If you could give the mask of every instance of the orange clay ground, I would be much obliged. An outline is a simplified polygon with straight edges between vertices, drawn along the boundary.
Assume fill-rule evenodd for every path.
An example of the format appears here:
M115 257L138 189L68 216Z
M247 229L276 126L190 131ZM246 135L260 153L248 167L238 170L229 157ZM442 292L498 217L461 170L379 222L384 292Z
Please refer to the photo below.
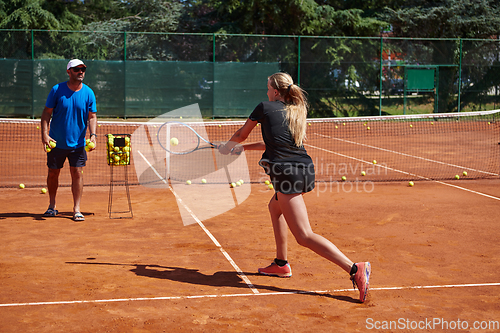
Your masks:
M300 247L290 235L289 258L293 271L293 278L283 279L257 275L257 268L268 265L274 257L274 241L266 204L273 194L262 185L252 184L252 194L243 204L224 214L202 222L220 245L220 249L198 224L183 226L174 196L168 189L152 189L136 186L130 187L133 212L133 219L109 219L108 214L108 187L85 187L82 207L86 222L71 221L72 196L69 187L59 188L57 207L61 214L54 218L41 217L48 204L48 195L35 188L17 189L1 189L0 224L0 332L272 332L473 331L473 324L480 328L479 333L500 331L500 243L500 179L475 181L417 182L414 187L408 187L406 182L375 183L371 191L347 191L334 185L325 193L312 192L305 196L313 230L331 240L354 261L368 261L372 263L371 291L365 304L358 303L358 296L345 272L307 249ZM122 186L115 194L113 204L116 209L127 208ZM230 260L239 268L256 290L251 289L237 273Z

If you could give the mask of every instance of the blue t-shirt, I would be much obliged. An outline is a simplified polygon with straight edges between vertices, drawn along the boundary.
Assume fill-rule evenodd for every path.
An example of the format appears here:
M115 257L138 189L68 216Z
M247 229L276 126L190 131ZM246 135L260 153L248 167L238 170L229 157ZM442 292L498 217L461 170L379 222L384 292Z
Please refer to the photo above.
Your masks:
M95 95L91 88L84 84L80 90L75 92L68 88L67 81L56 85L52 88L47 98L45 106L53 109L50 127L49 136L57 141L57 148L66 149L75 149L85 146L85 137L89 112L97 112Z

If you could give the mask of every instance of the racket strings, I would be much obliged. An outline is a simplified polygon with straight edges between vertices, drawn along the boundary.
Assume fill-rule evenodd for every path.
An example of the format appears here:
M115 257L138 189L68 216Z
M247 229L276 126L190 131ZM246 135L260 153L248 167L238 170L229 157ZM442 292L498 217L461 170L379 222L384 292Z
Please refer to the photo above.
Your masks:
M174 124L169 126L165 126L162 129L162 133L160 133L160 140L163 144L167 151L176 154L186 154L192 152L197 149L200 145L200 139L192 129L186 126L179 124Z

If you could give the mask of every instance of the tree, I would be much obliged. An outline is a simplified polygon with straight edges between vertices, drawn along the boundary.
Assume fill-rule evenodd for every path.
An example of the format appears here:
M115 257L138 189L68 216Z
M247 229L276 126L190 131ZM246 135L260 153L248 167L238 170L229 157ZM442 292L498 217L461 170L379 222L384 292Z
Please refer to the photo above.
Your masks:
M398 36L422 38L440 38L431 45L424 46L422 51L428 53L431 62L438 65L449 64L458 64L459 41L451 42L442 38L478 38L487 39L500 34L500 4L495 0L443 0L431 2L423 0L409 0L402 9L387 8L379 17L391 24L394 35ZM458 72L458 67L440 67L439 88L439 102L438 111L443 112L448 112L457 108L453 97L457 88ZM474 95L485 94L491 87L499 84L498 80L493 80L485 74L493 70L498 72L498 63L489 62L488 66L470 68L470 74L475 80ZM480 54L476 53L470 61L484 64L486 59L496 59L499 47L488 50L492 53ZM479 48L481 41L471 43L467 43L465 48L462 48L462 54L467 54ZM473 95L469 95L467 100L475 99ZM488 78L488 82L484 82L483 78ZM477 89L482 86L482 90Z
M2 10L0 13L0 29L38 29L55 30L62 29L66 30L77 29L82 25L82 19L78 16L72 13L70 9L71 4L67 5L58 1L50 0L12 0L14 1L2 2Z
M385 23L374 18L363 18L363 10L353 9L337 9L327 4L320 4L312 0L279 0L275 1L259 0L244 1L230 0L194 0L185 2L186 11L181 24L181 30L188 32L203 32L282 35L329 35L333 34L341 36L353 35L364 36L378 34Z

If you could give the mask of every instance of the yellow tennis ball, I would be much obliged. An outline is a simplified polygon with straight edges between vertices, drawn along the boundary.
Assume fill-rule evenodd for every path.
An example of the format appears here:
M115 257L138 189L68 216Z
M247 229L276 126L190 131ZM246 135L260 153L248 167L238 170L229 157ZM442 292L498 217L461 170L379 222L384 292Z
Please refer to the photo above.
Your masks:
M116 162L120 161L120 156L118 155L114 155L114 159Z
M268 181L267 179L264 183L267 185L271 184L270 183L269 179Z
M95 143L93 142L89 142L87 145L89 148L90 149L94 148L95 147Z
M86 139L86 145L87 145L92 141L90 139Z
M347 180L346 176L343 176L341 177L342 181L346 181Z
M123 148L123 151L128 153L130 151L130 147L127 146Z
M241 178L239 181L242 185L244 182Z
M271 184L269 184L268 187L269 191L270 190L274 189L273 185Z
M407 184L411 187L415 186L414 185L414 182L412 181L411 181Z
M409 125L411 129L413 126L412 124Z
M460 178L459 175L455 175L455 179L459 180L458 179Z
M241 186L241 182L239 181L237 181L236 184L237 186Z
M170 143L172 146L175 146L179 144L179 143L178 139L174 137L175 138L171 138Z
M374 159L372 163L374 164L377 164L377 161L375 160Z
M365 170L364 172L363 170L361 173L362 176L365 176L366 174Z
M207 181L206 179L202 179L201 181L204 185L205 183L206 185Z
M118 147L114 147L114 151L117 152L121 151L120 150L120 148Z
M19 188L22 189L26 188L25 187L25 186L22 182L20 185L19 183Z
M46 151L48 154L51 150L50 146L46 146Z
M189 180L187 180L186 183L187 185L191 185L192 182Z
M233 182L229 185L233 188L236 187L236 183Z
M218 127L221 128L221 124L219 124Z
M52 141L50 141L49 144L51 147L51 148L55 148L56 146L56 142Z
M463 176L467 176L467 172L465 171L463 171Z
M367 130L370 130L370 127L367 127Z
M41 191L42 195L43 194L47 193L47 189L46 188L42 188Z

